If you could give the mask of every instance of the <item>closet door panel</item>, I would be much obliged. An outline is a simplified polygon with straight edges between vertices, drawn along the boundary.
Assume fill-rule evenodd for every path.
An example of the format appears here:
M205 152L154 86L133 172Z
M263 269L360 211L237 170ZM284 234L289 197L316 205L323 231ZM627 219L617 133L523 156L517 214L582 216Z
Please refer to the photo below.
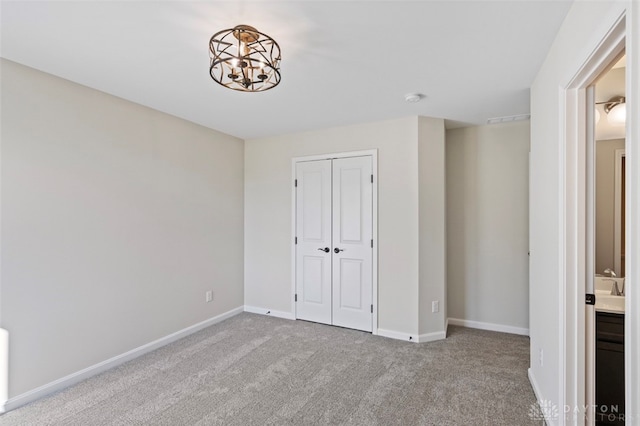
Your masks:
M370 157L353 157L333 160L333 284L333 324L340 326L372 332L372 260L373 250L371 246L373 205L372 201L373 185L371 181L372 166Z
M328 324L332 324L332 254L331 250L332 226L332 189L331 160L322 160L297 163L296 168L297 189L296 194L296 292L297 296L296 311L296 318Z

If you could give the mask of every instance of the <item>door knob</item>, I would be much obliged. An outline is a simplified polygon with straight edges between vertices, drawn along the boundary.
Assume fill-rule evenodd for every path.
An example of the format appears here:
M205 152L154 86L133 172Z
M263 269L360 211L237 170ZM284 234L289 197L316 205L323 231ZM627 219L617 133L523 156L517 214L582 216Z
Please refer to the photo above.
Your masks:
M344 249L340 249L336 247L335 249L334 247L334 253L336 253L336 254L340 252L344 251Z
M330 248L328 247L324 247L326 248L319 248L316 250L323 251L326 253L330 252Z

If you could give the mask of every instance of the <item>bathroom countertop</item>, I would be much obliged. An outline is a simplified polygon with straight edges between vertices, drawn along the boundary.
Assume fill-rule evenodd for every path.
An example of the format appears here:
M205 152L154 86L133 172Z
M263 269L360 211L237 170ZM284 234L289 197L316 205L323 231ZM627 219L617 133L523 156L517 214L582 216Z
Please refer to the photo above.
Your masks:
M618 309L606 307L598 307L598 305L596 302L595 308L596 312L603 312L619 314L625 314L625 310L623 309Z
M595 306L595 310L598 312L604 312L620 314L625 314L625 301L624 297L611 295L601 290L596 290L595 299L596 297Z

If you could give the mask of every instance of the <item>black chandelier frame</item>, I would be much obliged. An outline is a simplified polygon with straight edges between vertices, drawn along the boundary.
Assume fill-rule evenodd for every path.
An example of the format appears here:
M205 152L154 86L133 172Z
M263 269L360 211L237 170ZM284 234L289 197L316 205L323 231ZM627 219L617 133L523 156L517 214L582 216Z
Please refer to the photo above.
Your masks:
M220 31L212 36L209 43L210 59L210 75L212 79L221 85L230 89L245 92L258 92L268 90L278 85L281 79L280 68L281 55L278 43L269 36L248 25L239 25L233 28Z

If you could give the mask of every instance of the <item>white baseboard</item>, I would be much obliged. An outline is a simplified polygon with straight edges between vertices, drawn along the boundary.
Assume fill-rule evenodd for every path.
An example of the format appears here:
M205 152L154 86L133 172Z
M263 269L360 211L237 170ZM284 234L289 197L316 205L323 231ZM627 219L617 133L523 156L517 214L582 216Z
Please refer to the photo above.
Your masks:
M460 319L452 318L448 318L448 324L466 327L507 333L520 335L529 336L529 329L491 323Z
M376 329L372 334L384 337L413 342L417 343L422 342L427 342L444 339L446 336L446 332L438 332L419 335L412 335L405 333L382 329ZM244 305L244 311L246 312L271 316L290 320L294 320L296 319L293 313L283 311L271 310L254 306Z
M407 341L415 343L421 343L428 342L445 339L446 337L446 331L436 332L418 335L413 335L406 333L383 329L378 329L376 333L380 336L394 339Z
M542 400L541 397L539 389L531 368L526 369L528 373L528 377L536 398L536 401L540 402Z
M243 306L234 309L183 329L124 353L66 376L54 381L9 399L0 410L0 412L4 412L9 411L80 382L152 351L215 324L241 313L244 311Z
M294 314L290 312L282 311L272 310L265 308L256 307L247 305L244 305L244 311L246 312L271 316L290 320L294 320L296 319Z
M534 393L537 402L542 405L544 400L542 398L540 390L534 375L531 368L528 368L527 373L528 371L528 377ZM545 418L544 421L547 426L553 426L557 423L552 419ZM558 414L562 414L561 410Z
M424 334L419 335L417 339L419 343L430 342L440 340L442 340L446 338L446 331L442 331L440 332L435 332Z
M405 333L389 330L378 328L378 335L384 337L412 342L418 342L418 335L412 335Z

